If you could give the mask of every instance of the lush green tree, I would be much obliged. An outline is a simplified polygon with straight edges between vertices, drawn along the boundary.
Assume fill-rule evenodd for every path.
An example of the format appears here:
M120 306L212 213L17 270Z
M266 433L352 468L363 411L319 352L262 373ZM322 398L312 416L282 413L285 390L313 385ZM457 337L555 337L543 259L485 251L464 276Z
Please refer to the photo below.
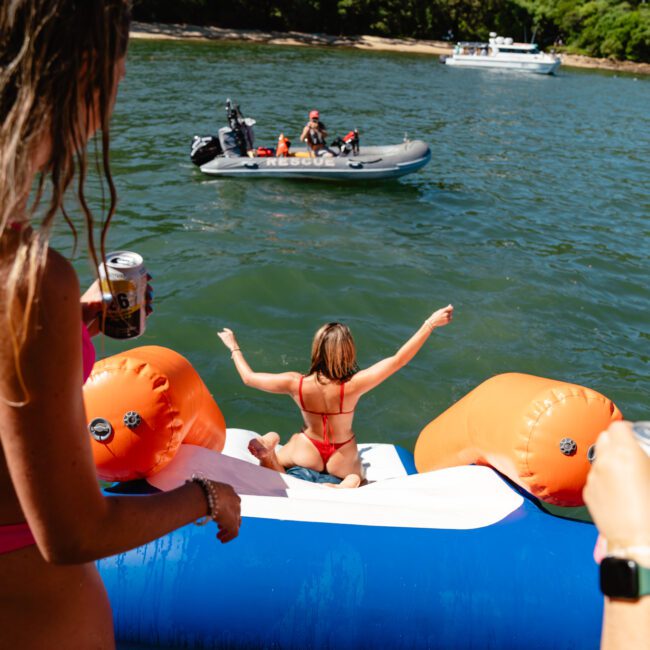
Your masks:
M529 13L540 36L539 41L546 44L561 39L568 51L596 56L650 61L650 6L641 0L622 1L618 0L514 0Z
M650 62L650 5L644 3L643 5L639 6L638 13L639 14L637 24L630 32L625 52L626 58L636 61L641 61Z
M323 33L338 35L375 34L384 36L435 39L445 38L451 32L456 40L485 40L491 30L526 42L533 38L543 46L562 44L567 51L623 59L650 61L650 4L642 0L227 0L134 0L134 18L143 20L205 24L215 24L224 27Z

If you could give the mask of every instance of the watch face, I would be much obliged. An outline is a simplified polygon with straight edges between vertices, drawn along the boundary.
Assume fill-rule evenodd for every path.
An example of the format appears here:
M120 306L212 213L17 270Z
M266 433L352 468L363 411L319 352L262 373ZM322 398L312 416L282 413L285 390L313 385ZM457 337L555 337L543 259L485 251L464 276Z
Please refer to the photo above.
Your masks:
M639 597L639 580L638 567L637 563L632 560L609 557L605 557L602 561L600 567L600 581L601 591L606 595L613 598L635 599Z

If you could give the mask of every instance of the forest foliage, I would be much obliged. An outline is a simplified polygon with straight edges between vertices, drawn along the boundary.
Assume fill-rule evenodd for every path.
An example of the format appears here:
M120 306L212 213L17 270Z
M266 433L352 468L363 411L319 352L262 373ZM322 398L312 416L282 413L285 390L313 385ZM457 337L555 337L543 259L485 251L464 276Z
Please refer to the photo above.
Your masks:
M319 0L134 0L134 16L136 20L218 26L228 28L307 32L349 36L368 34L389 37L407 37L436 40L485 40L491 31L526 42L533 39L543 47L553 46L566 52L625 60L650 62L650 3L643 0Z

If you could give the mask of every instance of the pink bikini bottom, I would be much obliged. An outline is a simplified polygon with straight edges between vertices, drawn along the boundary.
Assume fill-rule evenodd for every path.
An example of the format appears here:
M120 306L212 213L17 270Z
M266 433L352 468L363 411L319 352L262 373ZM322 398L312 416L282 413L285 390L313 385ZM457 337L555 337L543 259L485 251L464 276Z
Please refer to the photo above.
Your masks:
M24 522L19 524L4 525L0 525L0 554L4 554L19 550L28 546L35 544L35 540L31 532L27 523Z

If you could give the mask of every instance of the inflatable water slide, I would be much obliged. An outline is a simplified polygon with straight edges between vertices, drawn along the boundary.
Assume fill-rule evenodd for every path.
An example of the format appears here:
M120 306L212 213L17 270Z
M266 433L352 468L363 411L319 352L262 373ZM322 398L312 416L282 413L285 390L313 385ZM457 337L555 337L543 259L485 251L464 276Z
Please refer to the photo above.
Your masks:
M592 551L597 534L592 524L552 515L544 505L581 506L590 450L599 432L622 415L609 399L586 387L523 374L501 374L484 382L423 428L413 453L392 444L358 444L368 484L356 490L336 490L262 468L246 448L255 432L226 427L223 415L196 371L181 355L161 347L142 347L98 362L84 392L98 476L112 484L107 493L140 494L173 489L196 473L231 484L241 496L243 524L238 539L223 546L215 538L215 527L189 525L147 545L98 562L113 608L117 642L172 648L382 648L401 649L512 648L597 649L603 608Z

